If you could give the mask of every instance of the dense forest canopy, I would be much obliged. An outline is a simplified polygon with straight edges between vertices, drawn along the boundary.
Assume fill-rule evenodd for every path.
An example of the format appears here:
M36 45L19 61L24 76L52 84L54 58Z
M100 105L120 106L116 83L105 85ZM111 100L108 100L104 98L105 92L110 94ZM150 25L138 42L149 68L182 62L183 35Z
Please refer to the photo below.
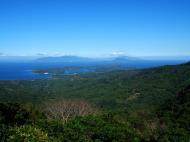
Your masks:
M174 141L185 142L190 140L190 88L190 63L179 65L158 67L150 69L110 71L103 73L90 73L61 77L57 76L51 79L27 81L0 81L0 132L0 141L8 141L55 141L59 142L66 141L104 141L102 142L111 141L131 142L136 141L151 141L172 142Z

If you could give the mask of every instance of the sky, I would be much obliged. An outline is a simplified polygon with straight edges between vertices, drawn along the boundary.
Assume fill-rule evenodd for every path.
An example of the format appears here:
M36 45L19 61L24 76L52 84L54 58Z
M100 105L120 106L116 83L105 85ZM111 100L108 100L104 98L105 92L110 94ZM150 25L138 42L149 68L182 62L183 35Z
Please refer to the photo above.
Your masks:
M118 56L122 55L133 56L190 56L190 0L0 0L0 56L52 56L73 55L89 57L95 57Z

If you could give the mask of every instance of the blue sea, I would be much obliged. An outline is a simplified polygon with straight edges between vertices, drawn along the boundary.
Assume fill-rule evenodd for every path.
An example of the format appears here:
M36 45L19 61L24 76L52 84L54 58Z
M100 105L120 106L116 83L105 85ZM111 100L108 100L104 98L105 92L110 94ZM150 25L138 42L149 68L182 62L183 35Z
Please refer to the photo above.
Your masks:
M0 65L0 80L29 80L38 79L47 78L50 76L41 74L36 74L32 72L33 69L41 67L41 65L40 64L28 63L20 63L16 62L18 63L1 62Z
M83 73L87 73L92 72L92 70L84 69L84 66L95 66L96 64L85 63L83 64L65 63L49 63L31 62L0 62L0 80L28 80L43 79L47 79L51 78L51 74L42 74L34 73L33 70L38 69L58 68L62 68L68 66L83 66L83 68L78 70L74 70L69 69L65 71L65 74L73 74L77 73L78 74ZM148 68L160 66L165 65L171 65L183 63L183 61L173 62L168 62L164 61L160 62L156 61L158 62L147 62L132 64L122 64L123 66L135 68ZM100 64L103 65L104 65L104 63ZM95 72L94 70L93 72Z
M40 69L57 68L62 68L68 66L88 66L87 64L83 64L65 63L52 63L28 62L22 63L24 62L0 62L0 80L29 80L42 79L46 79L51 78L51 74L44 74L34 73L33 70ZM69 75L67 74L81 73L85 73L92 72L91 70L85 69L84 68L80 70L80 69L74 71L70 69L66 70L65 73L65 74Z

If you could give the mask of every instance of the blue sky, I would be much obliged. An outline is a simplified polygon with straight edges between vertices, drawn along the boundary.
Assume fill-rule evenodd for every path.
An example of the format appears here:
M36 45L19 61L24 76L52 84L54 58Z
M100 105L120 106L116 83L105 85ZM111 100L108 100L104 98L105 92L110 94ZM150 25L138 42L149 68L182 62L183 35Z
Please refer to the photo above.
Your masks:
M0 56L50 56L73 55L93 57L99 57L123 55L134 56L190 56L190 0L0 0Z

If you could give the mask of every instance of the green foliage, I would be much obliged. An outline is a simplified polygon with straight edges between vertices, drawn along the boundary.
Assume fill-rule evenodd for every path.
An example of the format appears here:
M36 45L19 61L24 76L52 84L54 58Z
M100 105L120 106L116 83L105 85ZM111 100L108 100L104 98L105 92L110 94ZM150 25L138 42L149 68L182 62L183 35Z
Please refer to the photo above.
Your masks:
M47 133L48 133L49 138L54 139L52 140L58 141L59 138L60 140L60 136L61 138L64 132L64 126L62 122L57 121L53 121L43 120L45 119L41 120L36 123L35 122L35 127L37 127L41 129L43 131Z
M129 126L129 124L119 122L113 118L108 116L90 116L86 117L81 117L77 118L72 121L68 123L64 126L64 130L63 137L62 136L63 141L74 142L94 142L92 141L101 142L127 142L132 142L139 141L138 137L135 134L135 133L134 129Z
M0 141L2 142L6 142L10 134L11 136L12 133L11 128L8 126L4 124L0 124Z
M190 133L184 129L179 127L177 128L175 127L173 128L169 126L168 128L165 128L165 131L164 129L158 140L161 142L189 142L190 138Z
M1 102L10 102L12 103L0 103L0 141L37 141L43 141L60 142L64 141L73 142L81 142L85 141L89 142L94 141L98 142L119 141L124 142L143 141L178 142L185 142L190 140L190 85L189 87L190 81L190 63L182 65L174 66L168 66L151 69L123 71L115 71L99 74L93 74L59 77L49 80L21 81L0 81L0 98ZM61 99L82 99L94 104L104 113L109 114L109 115L90 116L80 117L74 119L65 124L58 121L48 121L39 109L41 104L47 101ZM40 111L37 111L27 103L34 105ZM179 91L186 86L188 86L181 91ZM16 104L12 102L17 102Z
M166 105L162 107L159 113L159 116L161 120L164 124L165 122L165 128L162 133L161 135L161 139L164 139L171 142L176 141L185 142L190 140L190 86L187 86L186 88L179 92L177 96L173 99L170 99Z
M12 135L8 137L10 138L6 141L11 142L48 142L48 138L47 134L40 130L40 129L30 126L25 125L23 126L13 128L15 129Z

